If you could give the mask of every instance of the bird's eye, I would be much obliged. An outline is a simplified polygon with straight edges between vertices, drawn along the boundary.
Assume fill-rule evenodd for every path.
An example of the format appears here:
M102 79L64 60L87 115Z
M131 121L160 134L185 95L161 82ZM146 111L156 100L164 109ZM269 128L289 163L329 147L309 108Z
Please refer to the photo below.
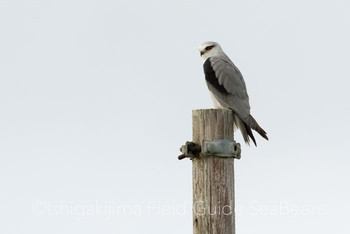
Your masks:
M206 50L211 50L214 46L208 46L207 45Z

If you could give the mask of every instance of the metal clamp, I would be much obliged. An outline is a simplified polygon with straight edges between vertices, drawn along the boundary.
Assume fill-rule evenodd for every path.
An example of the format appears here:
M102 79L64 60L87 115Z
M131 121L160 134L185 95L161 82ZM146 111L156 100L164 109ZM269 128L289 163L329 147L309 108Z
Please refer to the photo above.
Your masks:
M237 159L241 159L241 148L240 144L230 140L218 140L216 141L203 141L202 145L202 149L201 153L205 154L203 155L208 155L222 157L233 157Z
M181 147L180 150L183 154L179 156L178 157L179 161L187 157L193 159L191 158L197 157L199 153L201 153L207 156L228 157L226 158L233 157L240 160L241 156L241 148L240 144L230 140L219 140L215 141L203 141L202 143L202 147L192 142L186 142L186 144Z

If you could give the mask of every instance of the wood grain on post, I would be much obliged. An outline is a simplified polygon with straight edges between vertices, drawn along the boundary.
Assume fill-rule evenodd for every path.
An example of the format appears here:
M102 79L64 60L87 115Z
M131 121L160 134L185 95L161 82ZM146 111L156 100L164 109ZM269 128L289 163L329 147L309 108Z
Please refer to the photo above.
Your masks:
M235 234L234 191L234 159L200 155L199 157L192 160L193 186L193 233L198 234ZM202 146L202 140L211 141L224 139L233 140L233 114L231 110L211 109L206 110L193 110L192 114L193 124L193 142Z

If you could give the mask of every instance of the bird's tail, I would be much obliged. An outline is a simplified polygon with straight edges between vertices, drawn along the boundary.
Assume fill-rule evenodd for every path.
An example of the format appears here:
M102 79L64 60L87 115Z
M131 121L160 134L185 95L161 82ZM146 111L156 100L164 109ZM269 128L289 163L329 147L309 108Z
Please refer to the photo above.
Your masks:
M255 138L251 129L253 129L257 132L264 138L267 140L268 140L267 134L259 125L254 118L250 115L246 118L243 121L238 115L234 114L234 121L235 125L239 128L243 136L244 140L246 143L246 144L250 145L250 139L254 142L255 146L257 146Z

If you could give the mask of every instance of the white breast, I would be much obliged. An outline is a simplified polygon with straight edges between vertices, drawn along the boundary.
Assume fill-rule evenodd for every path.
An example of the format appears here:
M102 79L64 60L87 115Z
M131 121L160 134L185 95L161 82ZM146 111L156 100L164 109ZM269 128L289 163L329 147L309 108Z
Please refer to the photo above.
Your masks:
M214 108L217 109L226 109L222 106L221 105L216 98L214 94L210 91L209 91L213 104Z

